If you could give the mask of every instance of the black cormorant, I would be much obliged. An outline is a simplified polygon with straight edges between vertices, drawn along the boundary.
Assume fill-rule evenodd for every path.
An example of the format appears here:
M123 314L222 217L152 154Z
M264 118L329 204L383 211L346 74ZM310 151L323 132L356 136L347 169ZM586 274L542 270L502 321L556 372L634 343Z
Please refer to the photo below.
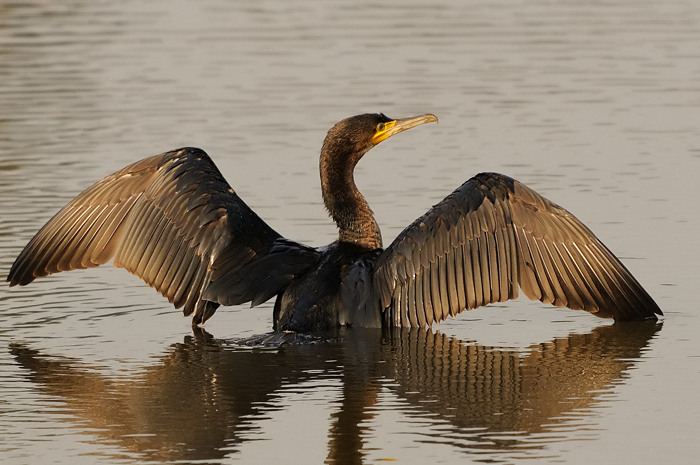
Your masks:
M653 320L663 312L621 262L573 215L512 178L497 173L482 173L471 178L409 226L384 250L381 234L368 203L356 187L353 174L356 164L371 147L402 131L437 120L433 114L394 120L382 114L366 114L347 118L330 129L321 149L320 172L324 204L339 229L338 241L317 249L286 239L270 227L239 198L204 151L188 147L141 160L97 182L59 211L34 237L16 259L7 278L11 285L24 285L49 273L98 266L114 258L114 264L142 278L200 325L213 315L219 305L260 304L275 296L274 330L319 331L342 325L365 327L395 326L425 327L468 309L518 297L519 287L528 298L620 320Z

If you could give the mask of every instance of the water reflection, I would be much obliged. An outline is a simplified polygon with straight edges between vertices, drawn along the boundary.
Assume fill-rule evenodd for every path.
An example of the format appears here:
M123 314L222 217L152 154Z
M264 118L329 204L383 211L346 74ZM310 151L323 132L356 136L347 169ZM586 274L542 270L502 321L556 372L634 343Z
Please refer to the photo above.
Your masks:
M339 340L317 344L286 345L276 350L243 350L227 341L216 340L204 332L186 338L182 344L175 344L159 362L127 377L109 377L77 360L52 356L15 342L9 349L30 380L46 394L59 398L77 423L104 444L116 445L128 455L137 454L141 459L164 461L217 461L236 452L274 411L285 407L277 399L314 381L341 386L328 433L327 460L361 464L366 453L362 446L373 433L372 418L399 405L412 416L421 417L426 442L436 438L471 452L513 452L538 448L537 434L554 431L601 399L601 393L623 379L626 371L631 369L661 325L645 323L614 324L536 345L525 350L467 343L437 332L418 330L352 330L343 332ZM386 394L399 401L386 403Z

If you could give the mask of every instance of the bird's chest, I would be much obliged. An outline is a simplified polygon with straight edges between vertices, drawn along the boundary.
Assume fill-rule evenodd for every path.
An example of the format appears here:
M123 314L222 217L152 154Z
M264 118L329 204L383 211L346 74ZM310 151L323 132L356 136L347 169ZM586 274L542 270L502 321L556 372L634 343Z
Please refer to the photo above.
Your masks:
M356 308L366 292L363 284L366 280L366 259L369 251L340 243L331 245L319 260L318 265L291 283L285 291L277 299L274 318L276 330L311 331L323 331L339 326L352 324Z

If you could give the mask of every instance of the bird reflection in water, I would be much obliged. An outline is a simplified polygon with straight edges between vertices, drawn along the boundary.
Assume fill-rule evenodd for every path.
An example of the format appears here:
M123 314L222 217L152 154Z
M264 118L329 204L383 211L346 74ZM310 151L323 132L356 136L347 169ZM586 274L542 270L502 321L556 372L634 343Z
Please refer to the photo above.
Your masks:
M411 409L405 414L421 416L426 442L439 433L431 425L454 432L439 441L463 448L466 453L516 453L544 448L546 440L537 440L537 434L554 430L574 413L590 408L604 390L623 380L625 372L632 368L661 325L649 322L631 322L599 327L590 332L552 340L522 350L473 344L424 329L373 329L340 331L341 338L320 343L284 344L287 336L276 336L277 350L241 349L239 344L215 339L203 331L173 346L160 362L128 377L111 378L74 360L50 356L15 342L10 349L20 366L27 370L27 377L46 394L60 398L83 429L88 425L97 442L120 446L126 454L136 454L144 460L195 461L220 459L236 453L274 409L285 408L275 403L275 398L305 382L333 379L342 384L342 396L328 432L328 461L363 463L363 443L373 434L372 417L391 407L382 406L381 397L385 394L398 398ZM510 433L507 439L499 439L499 433Z

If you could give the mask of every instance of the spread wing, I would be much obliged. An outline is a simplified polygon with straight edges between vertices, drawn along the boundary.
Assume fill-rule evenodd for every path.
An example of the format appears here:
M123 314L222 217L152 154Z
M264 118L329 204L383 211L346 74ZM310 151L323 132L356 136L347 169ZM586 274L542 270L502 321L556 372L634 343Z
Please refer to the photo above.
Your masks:
M377 260L373 279L374 289L384 311L384 322L392 326L426 326L468 309L516 298L520 289L531 299L574 309L583 309L602 317L612 317L618 320L656 319L655 314L663 314L658 306L626 268L595 236L588 228L570 213L517 181L496 173L482 173L469 180L402 232Z
M36 278L57 272L98 266L114 258L114 264L140 277L188 315L194 313L193 324L201 323L211 316L219 305L267 300L290 282L294 275L313 263L317 254L315 250L284 239L261 219L239 198L204 151L193 148L184 148L142 160L104 178L82 193L62 209L39 231L18 256L7 278L11 285L26 285ZM228 286L211 286L218 281Z

